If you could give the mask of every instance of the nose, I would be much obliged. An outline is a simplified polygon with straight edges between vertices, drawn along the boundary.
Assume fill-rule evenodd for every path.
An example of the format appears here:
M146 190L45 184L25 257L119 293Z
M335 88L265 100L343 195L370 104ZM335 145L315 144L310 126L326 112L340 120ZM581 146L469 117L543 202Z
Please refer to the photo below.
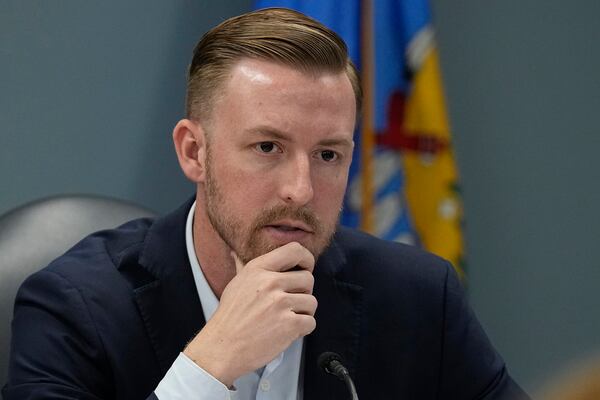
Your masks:
M305 205L311 201L314 195L312 182L310 161L308 155L300 154L289 160L289 164L285 167L281 177L280 196L285 203L301 206Z

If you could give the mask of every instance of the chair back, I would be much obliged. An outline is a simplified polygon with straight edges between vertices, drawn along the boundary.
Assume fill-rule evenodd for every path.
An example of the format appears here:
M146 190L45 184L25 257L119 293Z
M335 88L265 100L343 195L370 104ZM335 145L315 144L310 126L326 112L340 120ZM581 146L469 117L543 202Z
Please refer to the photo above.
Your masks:
M26 277L44 267L87 235L96 231L115 227L129 220L142 217L155 217L154 212L129 202L95 195L61 195L42 199L23 205L0 216L0 388L7 379L7 366L10 348L11 324L13 313L13 305L17 290Z

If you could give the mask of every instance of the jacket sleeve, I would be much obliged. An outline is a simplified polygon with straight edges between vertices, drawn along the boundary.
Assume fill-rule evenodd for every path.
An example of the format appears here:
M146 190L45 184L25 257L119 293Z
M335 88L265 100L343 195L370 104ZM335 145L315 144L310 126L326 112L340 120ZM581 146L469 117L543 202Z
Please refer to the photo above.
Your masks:
M93 400L115 398L108 360L105 356L103 344L90 315L83 296L67 279L55 272L46 269L30 276L20 288L16 298L12 329L8 380L2 391L4 400L43 399L76 399Z
M440 390L438 398L443 399L454 398L458 399L513 400L528 399L527 395L512 379L507 372L504 362L500 356L494 349L467 302L463 288L456 275L452 266L448 265L444 297L444 314Z

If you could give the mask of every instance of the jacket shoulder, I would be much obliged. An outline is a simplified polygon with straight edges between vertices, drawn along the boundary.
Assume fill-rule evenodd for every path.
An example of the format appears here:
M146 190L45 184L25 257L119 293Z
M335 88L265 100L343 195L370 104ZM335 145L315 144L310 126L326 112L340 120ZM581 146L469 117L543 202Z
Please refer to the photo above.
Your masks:
M132 268L139 270L138 260L143 249L145 238L154 220L149 218L143 218L130 221L116 228L96 232L84 238L63 254L51 262L48 266L33 274L31 278L41 274L52 273L60 276L76 287L93 289L98 288L99 283L104 282L109 286L122 278L123 274Z
M354 274L358 274L368 281L373 280L398 281L396 280L409 281L416 283L443 284L447 278L449 273L454 273L451 265L448 261L415 246L380 239L366 233L357 230L341 227L336 234L335 243L345 259L345 269L349 269Z

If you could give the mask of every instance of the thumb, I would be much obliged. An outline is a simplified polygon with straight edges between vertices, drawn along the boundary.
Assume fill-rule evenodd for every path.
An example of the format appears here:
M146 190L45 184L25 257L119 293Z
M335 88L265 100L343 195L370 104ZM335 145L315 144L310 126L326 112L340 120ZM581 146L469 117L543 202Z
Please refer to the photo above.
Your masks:
M231 251L231 255L234 260L236 268L236 274L239 274L244 267L244 265L243 263L235 252L236 251Z

